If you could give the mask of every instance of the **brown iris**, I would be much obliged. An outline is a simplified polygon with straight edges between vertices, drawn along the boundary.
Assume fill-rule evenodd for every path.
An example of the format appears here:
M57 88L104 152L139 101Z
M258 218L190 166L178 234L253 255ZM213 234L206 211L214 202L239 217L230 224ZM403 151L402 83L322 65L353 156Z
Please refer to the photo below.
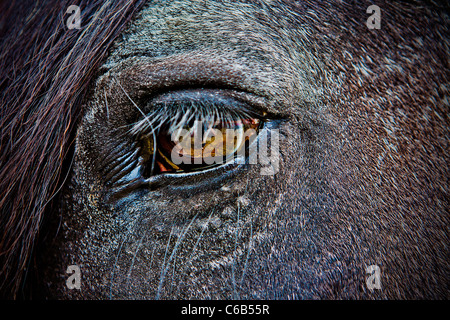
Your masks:
M235 119L230 118L211 121L194 121L186 125L172 128L160 128L157 133L146 135L141 139L141 156L147 165L144 175L149 176L162 173L179 173L202 170L223 164L240 155L245 155L245 152L248 148L249 143L257 136L257 131L260 126L260 119L252 118Z

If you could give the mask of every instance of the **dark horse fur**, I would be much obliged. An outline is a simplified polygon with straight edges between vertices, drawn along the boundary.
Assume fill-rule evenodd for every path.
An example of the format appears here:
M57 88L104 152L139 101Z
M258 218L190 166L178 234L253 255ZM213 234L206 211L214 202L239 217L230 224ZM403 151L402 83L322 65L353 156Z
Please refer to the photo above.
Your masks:
M2 297L99 298L247 298L251 299L348 298L449 298L449 211L448 155L449 125L449 74L448 7L429 2L303 1L180 1L101 1L81 2L81 29L68 30L66 22L71 1L14 1L0 4L0 131L0 288ZM134 141L121 130L141 117L139 106L145 110L145 98L175 89L222 90L263 106L280 128L280 171L274 175L261 175L259 166L241 166L231 173L226 171L173 181L167 180L151 188L140 188L115 197L107 178L107 163L115 160L115 150L132 148ZM80 266L82 277L81 290L66 287L66 268L73 264ZM370 15L365 10L373 3L381 8L381 29L368 29L366 22ZM368 265L380 266L381 288L370 290L366 284Z

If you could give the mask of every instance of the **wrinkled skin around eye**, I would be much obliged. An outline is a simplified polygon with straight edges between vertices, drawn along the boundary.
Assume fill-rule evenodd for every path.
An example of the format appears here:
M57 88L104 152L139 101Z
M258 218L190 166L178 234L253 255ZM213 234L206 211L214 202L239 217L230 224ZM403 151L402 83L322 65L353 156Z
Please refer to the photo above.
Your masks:
M448 206L447 163L442 141L447 141L442 101L434 88L444 81L437 35L429 30L438 16L426 8L414 10L407 4L383 5L383 28L370 31L365 24L367 3L349 5L296 3L282 1L226 4L220 1L153 1L144 8L114 45L84 106L85 113L78 128L73 167L62 197L59 216L55 224L58 234L43 257L43 281L51 298L123 298L127 299L182 298L211 299L230 298L392 298L449 297L445 285L448 273ZM111 197L113 191L105 176L106 159L132 152L138 144L125 130L142 115L138 110L143 92L150 94L181 88L227 89L232 96L245 96L249 104L284 118L275 126L279 131L279 166L275 174L264 174L267 164L239 165L186 176L162 178ZM82 277L81 290L69 290L65 284L68 265L79 265ZM382 289L370 290L366 284L366 267L377 264L381 270ZM415 21L418 27L412 35L405 26L406 21Z

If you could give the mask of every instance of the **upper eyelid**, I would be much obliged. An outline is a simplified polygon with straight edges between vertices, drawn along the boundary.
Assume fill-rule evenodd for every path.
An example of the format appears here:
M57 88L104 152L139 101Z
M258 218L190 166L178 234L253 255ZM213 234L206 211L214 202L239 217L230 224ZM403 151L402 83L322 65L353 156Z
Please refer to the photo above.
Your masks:
M273 93L275 86L270 74L261 71L256 67L250 68L243 62L224 58L219 56L215 59L202 53L192 52L191 53L175 55L160 58L142 57L127 58L103 75L98 87L111 87L111 78L115 78L122 84L133 99L148 99L163 93L183 89L220 89L232 91L238 99L241 95L258 108L275 115L284 113L283 108L277 107Z
M250 69L233 61L220 61L216 62L203 54L190 53L164 57L158 59L147 57L139 57L138 63L134 58L128 61L124 61L122 65L117 66L115 70L123 70L117 73L123 76L124 80L134 81L142 90L163 90L169 87L186 87L194 85L201 87L209 87L209 86L233 89L240 89L255 93L260 95L264 95L262 90L255 86L255 77L250 75L252 74Z

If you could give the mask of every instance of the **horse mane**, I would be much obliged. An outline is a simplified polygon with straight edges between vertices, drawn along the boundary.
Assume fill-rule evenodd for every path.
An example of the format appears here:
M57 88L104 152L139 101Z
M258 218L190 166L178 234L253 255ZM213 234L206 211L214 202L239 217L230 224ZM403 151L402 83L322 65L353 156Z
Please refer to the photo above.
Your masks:
M66 22L69 16L65 11L74 1L47 1L41 2L20 0L0 3L0 81L0 297L17 298L27 274L32 254L44 216L48 215L51 204L60 189L67 171L64 161L69 153L70 145L73 140L75 124L81 113L81 102L90 82L107 53L109 47L133 15L142 6L143 0L93 1L79 4L81 11L81 29L68 29Z

